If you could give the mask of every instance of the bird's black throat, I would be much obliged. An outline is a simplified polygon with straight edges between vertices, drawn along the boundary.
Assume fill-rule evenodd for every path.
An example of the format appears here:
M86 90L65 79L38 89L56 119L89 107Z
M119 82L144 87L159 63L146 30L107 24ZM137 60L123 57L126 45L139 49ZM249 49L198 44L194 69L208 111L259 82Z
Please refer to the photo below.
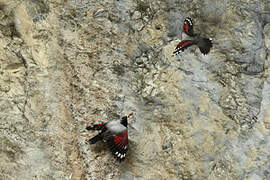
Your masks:
M122 117L121 122L121 124L125 126L126 128L128 124L127 119L128 119L127 116L123 116L125 117Z

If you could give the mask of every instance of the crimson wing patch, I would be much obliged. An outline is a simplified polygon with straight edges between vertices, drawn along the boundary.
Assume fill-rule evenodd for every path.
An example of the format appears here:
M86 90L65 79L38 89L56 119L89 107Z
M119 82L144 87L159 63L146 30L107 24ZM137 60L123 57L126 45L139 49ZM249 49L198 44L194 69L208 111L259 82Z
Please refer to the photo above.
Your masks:
M192 22L191 18L186 18L184 21L183 28L183 32L187 33L186 34L190 36L194 36L193 26L193 22Z
M128 148L128 131L126 130L125 132L119 135L114 135L110 137L107 141L107 143L114 156L121 161L122 160L125 158Z
M102 130L105 124L106 123L101 123L97 124L94 124L96 125L86 127L87 130Z
M182 50L183 51L192 45L193 45L193 42L190 40L184 40L180 42L175 49L176 50L172 53L175 55L179 54Z

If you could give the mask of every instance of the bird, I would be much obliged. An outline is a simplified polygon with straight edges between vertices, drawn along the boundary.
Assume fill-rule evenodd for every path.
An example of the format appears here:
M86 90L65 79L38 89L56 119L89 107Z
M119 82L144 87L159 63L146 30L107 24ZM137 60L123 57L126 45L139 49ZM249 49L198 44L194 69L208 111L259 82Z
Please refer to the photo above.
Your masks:
M88 141L89 144L94 144L99 141L105 141L111 151L116 159L120 161L124 160L126 156L126 154L128 150L128 118L132 117L133 116L133 112L129 114L124 116L119 120L116 120L105 123L101 123L86 127L86 130L90 131L91 130L96 130L100 131L97 135L90 139Z
M187 17L184 21L182 29L182 35L181 33L182 39L183 40L179 42L174 51L173 54L176 55L183 51L189 47L193 45L197 45L200 50L201 53L205 55L209 53L211 48L213 47L212 39L210 38L204 38L199 35L201 34L198 34L194 33L193 26L193 22L191 18L189 17Z

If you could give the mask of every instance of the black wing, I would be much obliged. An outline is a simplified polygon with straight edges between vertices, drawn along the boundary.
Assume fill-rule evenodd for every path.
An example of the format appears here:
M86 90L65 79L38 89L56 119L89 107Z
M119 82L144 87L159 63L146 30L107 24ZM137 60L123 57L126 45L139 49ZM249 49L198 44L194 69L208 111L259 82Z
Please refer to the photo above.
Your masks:
M128 151L128 130L127 130L122 133L117 135L112 135L108 136L108 134L106 138L105 137L108 146L113 154L117 159L121 161L125 159L127 151Z
M184 21L183 28L183 30L181 30L189 36L195 36L193 29L193 23L191 18L187 17Z
M175 55L179 54L182 50L183 51L194 44L193 41L189 40L184 40L180 42L175 49L176 50L172 53Z

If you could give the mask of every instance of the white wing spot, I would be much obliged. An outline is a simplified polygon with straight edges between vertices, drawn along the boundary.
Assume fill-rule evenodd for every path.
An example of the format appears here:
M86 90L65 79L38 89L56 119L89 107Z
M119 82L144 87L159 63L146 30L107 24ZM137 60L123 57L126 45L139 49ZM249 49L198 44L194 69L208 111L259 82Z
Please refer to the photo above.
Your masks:
M181 48L178 48L174 51L178 51L173 54L177 55L181 53Z
M126 146L123 148L126 149L128 147Z
M124 156L125 155L121 155L121 160Z
M115 155L118 155L118 152L116 152Z
M118 156L119 157L122 155L119 153Z
M192 24L192 23L190 19L189 18L185 19L188 21L191 26Z

